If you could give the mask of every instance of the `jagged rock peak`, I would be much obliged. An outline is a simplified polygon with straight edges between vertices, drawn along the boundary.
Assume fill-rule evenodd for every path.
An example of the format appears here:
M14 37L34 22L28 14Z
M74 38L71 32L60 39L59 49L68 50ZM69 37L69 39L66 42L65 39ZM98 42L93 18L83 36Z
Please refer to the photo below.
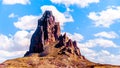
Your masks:
M44 14L43 13L43 17L47 17L48 18L52 16L53 16L52 11L46 10Z
M43 40L46 40L43 42L47 42L45 43L46 45L48 41L53 42L58 39L58 38L60 35L60 26L58 22L55 22L55 18L52 13L53 12L48 10L46 11L45 12L42 17L38 20L38 29L40 27L44 34L43 33L44 37Z
M45 12L42 17L38 20L38 24L36 29L32 36L31 40L30 45L29 51L24 55L26 55L30 53L40 53L44 51L43 46L45 45L49 45L49 43L55 42L57 39L58 41L58 39L60 35L60 27L59 22L55 22L55 18L52 13L53 12L48 10L46 11Z
M79 48L78 49L76 41L73 41L67 37L66 33L63 35L61 35L59 22L55 22L55 18L52 13L53 12L48 10L46 11L45 12L42 17L38 20L38 24L36 30L33 34L32 36L29 50L25 55L26 56L32 53L41 53L45 55L47 54L44 52L49 52L47 51L49 50L52 52L50 47L53 45L52 49L53 48L54 50L54 48L58 48L59 52L57 53L62 54L72 55L81 56L81 54ZM45 49L49 49L46 51ZM47 48L46 47L47 45Z

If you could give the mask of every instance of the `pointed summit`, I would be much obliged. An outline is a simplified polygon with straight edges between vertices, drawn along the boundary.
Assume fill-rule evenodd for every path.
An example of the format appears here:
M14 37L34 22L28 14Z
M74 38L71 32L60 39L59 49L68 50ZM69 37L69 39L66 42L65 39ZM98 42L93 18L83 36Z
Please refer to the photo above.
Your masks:
M53 16L52 11L46 10L44 14L43 13L43 17L45 17L50 18L48 17Z
M40 53L44 51L43 46L45 45L49 45L49 43L56 42L54 41L58 40L58 38L60 35L60 26L58 22L55 22L55 18L52 13L53 12L48 10L46 11L45 12L43 15L38 21L37 29L36 30L33 34L31 40L30 47L29 51L25 54L25 56L31 53Z

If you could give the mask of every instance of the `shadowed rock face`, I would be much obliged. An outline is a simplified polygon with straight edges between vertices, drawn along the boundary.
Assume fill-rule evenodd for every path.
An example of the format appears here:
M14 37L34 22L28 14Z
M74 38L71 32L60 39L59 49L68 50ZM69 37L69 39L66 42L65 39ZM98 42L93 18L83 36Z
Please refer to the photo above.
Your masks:
M32 36L29 50L25 55L26 56L32 53L40 53L44 52L44 48L45 50L44 46L48 45L48 47L51 43L58 42L55 46L55 48L60 48L61 50L60 49L59 54L67 54L65 53L69 54L67 53L71 54L74 54L78 56L82 56L81 55L79 48L77 46L76 41L73 42L72 40L67 37L66 33L63 35L61 35L59 22L55 22L55 18L52 13L51 11L45 11L45 12L42 17L38 20L38 23L36 31L34 32Z

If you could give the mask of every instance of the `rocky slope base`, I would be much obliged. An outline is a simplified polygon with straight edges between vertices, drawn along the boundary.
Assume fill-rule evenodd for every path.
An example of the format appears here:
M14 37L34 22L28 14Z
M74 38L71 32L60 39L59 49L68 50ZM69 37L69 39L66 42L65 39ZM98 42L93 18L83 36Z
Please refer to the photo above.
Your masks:
M0 67L1 68L120 68L119 66L110 65L104 64L99 64L91 62L87 60L76 58L77 59L73 59L64 55L60 55L52 57L50 56L43 57L39 57L39 54L38 53L34 54L36 53L32 54L31 56L27 57L19 58L11 60L8 60L1 64Z

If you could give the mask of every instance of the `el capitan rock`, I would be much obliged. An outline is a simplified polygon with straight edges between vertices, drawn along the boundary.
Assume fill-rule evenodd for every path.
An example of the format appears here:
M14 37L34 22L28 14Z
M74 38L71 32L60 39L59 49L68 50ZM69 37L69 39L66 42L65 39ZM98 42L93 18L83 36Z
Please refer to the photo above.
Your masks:
M32 36L29 49L24 56L25 57L13 59L12 60L8 60L0 64L0 68L120 68L120 66L119 66L104 64L95 63L88 60L81 54L80 50L77 45L77 43L76 41L72 41L72 39L68 39L70 38L66 35L66 33L62 35L60 31L60 26L59 22L55 22L55 18L52 13L52 11L47 10L43 15L38 21L38 24L36 29Z

